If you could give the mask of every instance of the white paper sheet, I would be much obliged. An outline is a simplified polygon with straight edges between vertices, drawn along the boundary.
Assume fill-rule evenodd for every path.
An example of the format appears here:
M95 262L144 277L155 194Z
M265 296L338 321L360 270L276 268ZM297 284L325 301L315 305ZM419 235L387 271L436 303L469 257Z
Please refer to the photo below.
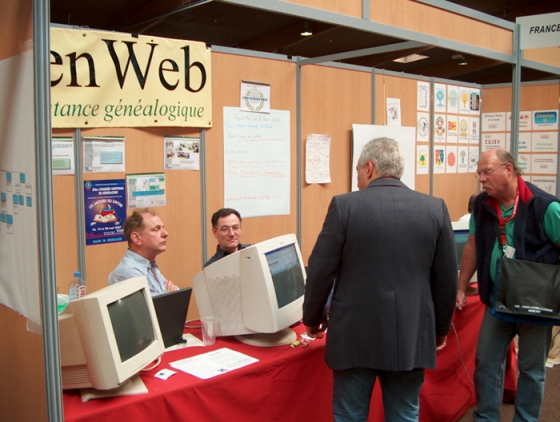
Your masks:
M228 348L223 348L196 356L169 363L170 366L177 369L202 379L208 379L248 365L259 361L247 355L232 350Z

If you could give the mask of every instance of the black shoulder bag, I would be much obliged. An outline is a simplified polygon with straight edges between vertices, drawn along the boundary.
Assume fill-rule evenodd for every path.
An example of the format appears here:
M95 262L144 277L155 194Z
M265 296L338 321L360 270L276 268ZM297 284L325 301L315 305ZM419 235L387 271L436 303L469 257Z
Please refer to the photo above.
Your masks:
M560 325L560 266L509 258L502 256L498 262L494 286L495 300L492 310L492 314L507 322L543 325ZM498 226L497 228L500 247L503 254L503 246Z

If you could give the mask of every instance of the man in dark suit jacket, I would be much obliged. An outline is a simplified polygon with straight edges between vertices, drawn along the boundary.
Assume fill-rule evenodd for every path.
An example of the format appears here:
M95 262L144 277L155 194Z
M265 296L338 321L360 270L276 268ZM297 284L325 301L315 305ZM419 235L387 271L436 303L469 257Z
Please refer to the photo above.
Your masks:
M309 259L303 316L309 337L319 337L327 324L324 318L325 305L336 278L329 317L325 360L334 373L333 408L335 421L367 421L372 388L378 376L382 388L386 421L414 421L418 420L419 394L424 378L424 368L436 367L436 350L444 347L451 322L457 293L457 263L455 243L449 215L444 200L410 190L400 180L405 165L395 140L378 137L364 146L357 166L359 191L333 197L322 229Z

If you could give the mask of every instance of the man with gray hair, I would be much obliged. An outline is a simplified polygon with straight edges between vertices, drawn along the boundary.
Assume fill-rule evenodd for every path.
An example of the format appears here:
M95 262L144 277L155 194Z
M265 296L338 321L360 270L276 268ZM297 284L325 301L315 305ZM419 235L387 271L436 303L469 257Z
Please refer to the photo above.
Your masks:
M335 421L367 421L373 385L378 377L382 389L385 417L389 421L417 421L419 412L419 394L424 378L424 368L436 367L436 350L444 347L452 319L457 291L457 262L454 238L449 215L444 200L410 190L400 180L404 170L404 163L396 141L388 138L378 138L367 143L362 150L357 167L359 191L333 197L322 229L309 259L303 315L308 336L319 337L329 324L325 360L334 373L333 412ZM328 322L324 318L324 308L333 286L335 280Z

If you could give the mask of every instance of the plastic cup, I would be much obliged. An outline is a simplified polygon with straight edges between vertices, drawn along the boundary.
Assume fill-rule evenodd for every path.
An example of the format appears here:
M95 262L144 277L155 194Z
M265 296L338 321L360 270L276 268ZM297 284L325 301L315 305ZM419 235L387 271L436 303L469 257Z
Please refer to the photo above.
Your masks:
M215 344L216 337L217 319L216 317L201 317L202 327L202 331L203 343L205 346L209 346Z

